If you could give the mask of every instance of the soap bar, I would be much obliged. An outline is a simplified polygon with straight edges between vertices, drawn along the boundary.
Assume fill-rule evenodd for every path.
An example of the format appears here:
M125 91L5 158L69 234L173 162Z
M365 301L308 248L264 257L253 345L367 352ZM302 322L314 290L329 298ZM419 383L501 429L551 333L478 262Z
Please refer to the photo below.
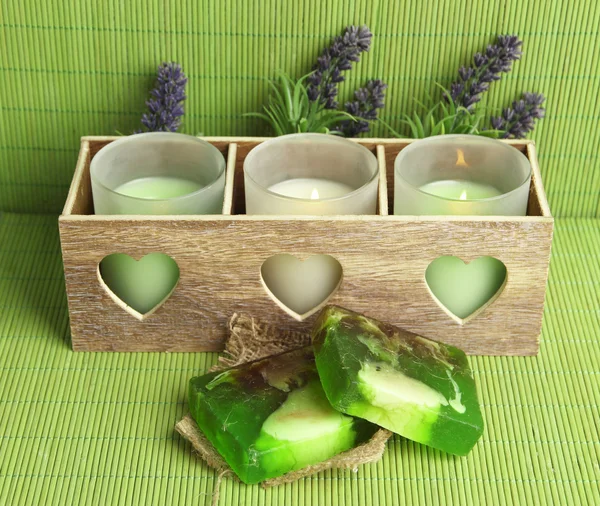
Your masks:
M200 429L241 480L248 484L257 483L322 461L368 440L378 428L369 422L340 413L332 408L323 391L316 368L312 348L308 346L296 350L191 379L189 386L189 402L191 414Z
M483 432L483 421L477 397L475 384L465 353L458 348L437 342L336 306L326 306L314 324L312 335L317 367L325 393L332 406L341 412L368 420L407 438L456 455L465 455L471 450Z

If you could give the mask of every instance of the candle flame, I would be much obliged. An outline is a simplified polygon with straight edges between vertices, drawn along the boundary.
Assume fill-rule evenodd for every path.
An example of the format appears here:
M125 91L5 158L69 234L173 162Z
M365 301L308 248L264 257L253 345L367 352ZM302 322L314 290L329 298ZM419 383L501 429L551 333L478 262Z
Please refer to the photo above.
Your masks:
M467 198L467 191L465 190L464 189L459 198L461 200L466 200Z
M467 167L468 167L468 165L465 160L464 155L464 151L461 149L457 149L457 157L456 166Z
M317 189L315 187L312 191L311 196L310 198L314 200L319 199L319 194Z

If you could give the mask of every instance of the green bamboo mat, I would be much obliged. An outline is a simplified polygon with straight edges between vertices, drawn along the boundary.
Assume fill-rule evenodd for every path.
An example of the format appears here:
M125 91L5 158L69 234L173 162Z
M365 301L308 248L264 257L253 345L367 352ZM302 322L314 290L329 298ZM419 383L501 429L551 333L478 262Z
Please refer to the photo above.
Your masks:
M367 24L375 34L372 50L351 73L342 91L342 100L369 78L380 77L390 84L384 118L398 128L401 116L414 110L413 96L422 99L436 80L446 85L452 81L460 64L468 63L472 54L494 40L496 33L516 32L525 40L525 54L512 73L493 85L489 105L505 107L523 91L540 91L548 96L548 115L535 132L546 186L555 216L600 217L599 101L600 79L600 3L590 0L522 0L457 2L453 0L259 0L182 0L178 2L147 0L84 2L77 0L1 0L0 5L0 210L20 212L60 212L75 164L80 135L113 134L118 130L127 133L136 129L157 65L163 60L179 60L190 78L184 133L214 135L249 135L265 133L260 123L239 117L242 113L257 110L264 101L267 88L265 78L272 77L278 68L298 76L308 72L322 48L348 24ZM373 133L384 136L382 128Z
M215 354L137 354L75 353L70 350L67 310L55 216L0 214L0 506L39 505L209 505L217 475L191 454L189 446L173 430L173 425L186 411L186 383L190 377L206 370L216 360ZM390 441L382 462L350 471L331 471L268 491L224 480L219 505L224 506L382 506L428 504L518 505L600 505L600 388L600 294L600 220L561 219L557 220L541 349L538 358L472 358L487 426L483 438L470 455L464 458L452 457L397 437Z

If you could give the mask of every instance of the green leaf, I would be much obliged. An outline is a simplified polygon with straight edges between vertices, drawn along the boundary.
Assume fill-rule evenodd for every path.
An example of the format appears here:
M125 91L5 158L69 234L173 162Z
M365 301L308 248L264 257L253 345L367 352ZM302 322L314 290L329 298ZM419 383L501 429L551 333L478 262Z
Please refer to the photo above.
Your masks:
M434 135L430 132L432 132L436 122L434 118L436 110L439 106L439 104L436 104L428 110L427 114L424 119L422 123L424 131L425 137L427 136Z
M478 119L470 126L469 133L470 134L478 134L478 126L480 122L480 120Z
M422 121L421 120L418 114L415 111L414 115L414 119L417 130L418 136L417 138L424 138L425 136L425 132Z
M394 137L399 138L405 138L405 137L391 127L391 125L390 125L382 119L378 117L378 121L386 127Z
M310 125L310 131L322 132L324 127L329 127L349 118L354 119L353 117L341 111L329 110L323 110L318 116L314 118Z
M282 127L287 123L290 123L290 119L287 115L283 105L278 103L278 104L273 105L270 107L271 111L275 114L278 120L278 121Z
M289 118L294 118L294 113L291 92L290 86L290 82L285 74L281 73L279 77L280 81L281 90L283 94L288 115Z
M301 87L300 107L300 111L301 117L310 117L313 113L312 112L311 103L305 86ZM315 109L315 111L317 110L319 109Z
M240 116L245 117L253 117L265 120L265 121L269 122L271 121L269 117L265 114L263 113L252 112L248 113L244 113Z
M492 129L488 130L483 130L478 133L478 135L486 137L488 137L496 139L502 138L505 133L507 133L503 130L497 130Z
M265 108L265 110L266 114L270 117L271 121L271 125L277 136L284 135L284 132L281 127L275 115L267 108Z
M309 74L307 74L296 81L296 83L292 83L294 89L293 98L293 108L294 112L293 119L298 120L303 116L308 114L307 106L309 101L308 96L304 82Z
M428 106L424 103L416 99L413 99L416 104L420 106L420 107L426 111L430 110L430 106Z
M274 98L273 96L269 96L268 100L269 104L274 104L278 103L283 104L284 102L283 96L279 90L279 89L273 81L268 81L268 84L271 92L274 93Z
M437 135L443 135L445 131L444 128L444 122L439 120L431 130L431 134L432 136Z
M405 115L405 120L401 120L410 127L411 133L412 138L419 138L418 136L419 134L417 125L414 122L408 115Z

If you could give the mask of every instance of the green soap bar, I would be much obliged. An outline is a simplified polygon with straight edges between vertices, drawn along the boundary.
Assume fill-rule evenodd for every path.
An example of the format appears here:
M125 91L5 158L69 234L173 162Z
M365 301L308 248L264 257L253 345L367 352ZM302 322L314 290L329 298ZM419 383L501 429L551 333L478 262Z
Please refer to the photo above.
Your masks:
M320 383L315 364L312 348L308 346L300 349L191 379L189 387L189 401L191 413L201 430L242 481L248 484L260 482L322 461L368 440L378 428L374 424L341 413L333 409L327 399Z
M465 354L458 348L440 343L339 307L326 306L314 324L312 335L317 367L324 390L333 407L344 413L363 418L410 439L456 455L467 455L483 433L483 421L477 398L475 383Z

